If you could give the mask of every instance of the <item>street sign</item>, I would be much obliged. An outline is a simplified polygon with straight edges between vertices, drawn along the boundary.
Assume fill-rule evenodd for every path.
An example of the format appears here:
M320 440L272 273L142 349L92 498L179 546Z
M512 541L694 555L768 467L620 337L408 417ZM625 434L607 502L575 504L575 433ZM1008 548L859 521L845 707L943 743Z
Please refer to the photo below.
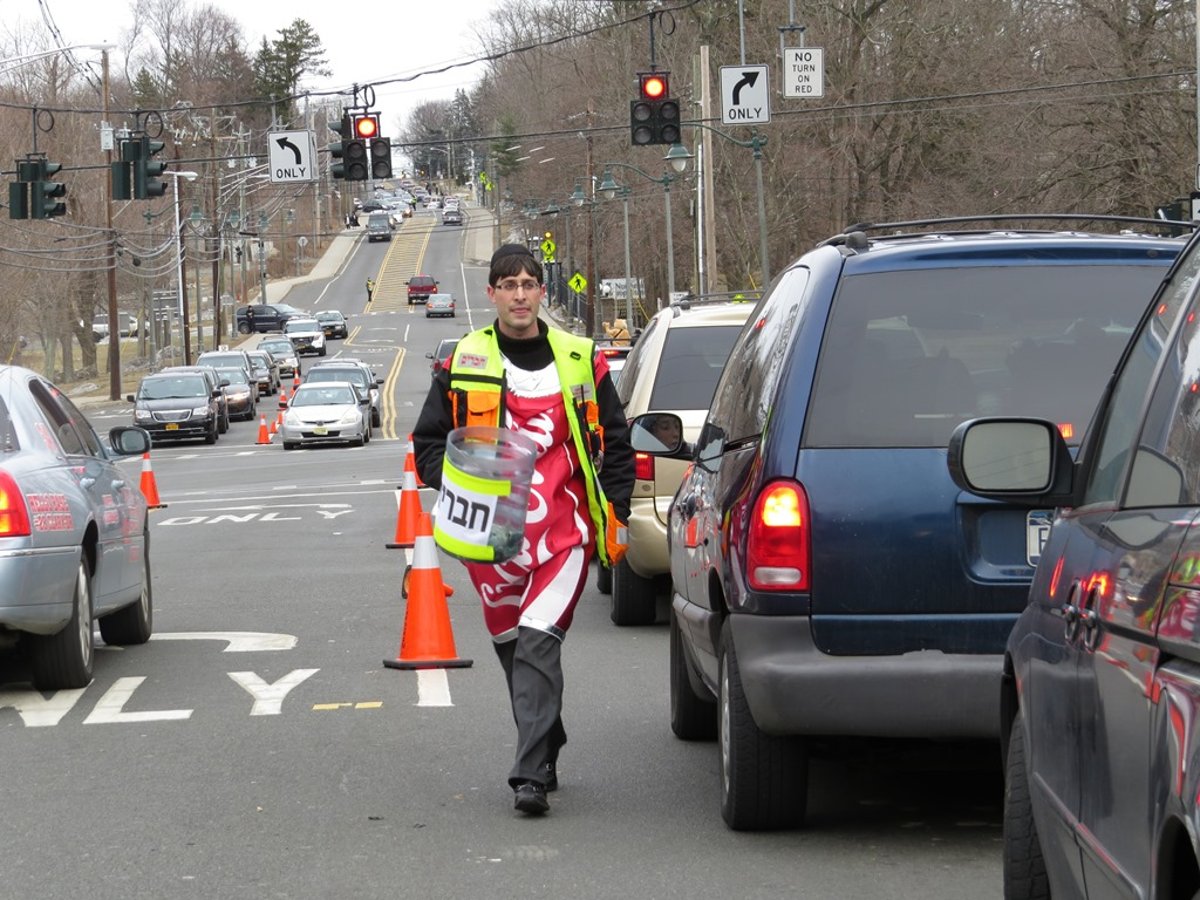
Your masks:
M549 263L555 261L556 244L552 239L546 238L541 242L540 247L543 257L543 262Z
M742 124L764 124L770 121L770 79L767 65L743 65L739 66L721 66L720 71L722 114L722 123L727 125Z
M782 92L785 97L794 98L822 98L824 94L824 75L823 48L803 47L783 49L783 79Z
M276 183L311 182L316 180L316 154L313 131L293 131L291 132L270 133L268 142L270 181Z
M568 282L568 286L577 293L585 293L588 283L585 277L577 271Z

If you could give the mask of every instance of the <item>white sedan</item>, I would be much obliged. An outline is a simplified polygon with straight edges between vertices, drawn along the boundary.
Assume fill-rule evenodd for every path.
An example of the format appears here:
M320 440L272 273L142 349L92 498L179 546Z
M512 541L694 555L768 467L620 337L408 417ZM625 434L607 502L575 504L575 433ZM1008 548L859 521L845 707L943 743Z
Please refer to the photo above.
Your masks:
M349 382L312 382L301 385L288 402L281 430L283 448L288 451L307 444L334 443L349 443L355 446L362 446L370 440L370 396Z

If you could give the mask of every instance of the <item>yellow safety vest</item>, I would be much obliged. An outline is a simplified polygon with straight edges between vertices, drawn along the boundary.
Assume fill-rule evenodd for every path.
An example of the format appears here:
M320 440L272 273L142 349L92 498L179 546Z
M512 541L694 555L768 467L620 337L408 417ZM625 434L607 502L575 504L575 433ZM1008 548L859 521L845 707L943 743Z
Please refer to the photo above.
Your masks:
M610 507L599 482L595 460L603 451L603 430L599 422L598 407L595 396L594 347L592 340L551 328L548 337L561 387L568 423L584 476L590 516L596 531L596 549L602 563L610 565L607 537ZM455 427L474 425L502 427L503 419L505 379L500 349L493 326L470 333L459 341L450 364L450 399Z

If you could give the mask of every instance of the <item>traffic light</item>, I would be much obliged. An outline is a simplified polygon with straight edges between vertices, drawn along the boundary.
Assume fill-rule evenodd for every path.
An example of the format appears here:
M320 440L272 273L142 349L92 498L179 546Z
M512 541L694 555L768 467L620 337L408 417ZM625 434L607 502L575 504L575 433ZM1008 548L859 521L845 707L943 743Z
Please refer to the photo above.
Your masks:
M633 146L642 146L677 143L680 137L680 109L678 101L670 97L669 82L669 73L663 72L639 73L639 97L630 103L631 142Z
M9 219L29 219L29 184L37 180L38 169L36 160L16 160L17 170L17 181L9 184Z
M379 134L379 123L378 116L374 114L362 114L353 116L351 135L344 145L345 179L352 181L367 181L371 172L371 163L368 152L368 142Z
M337 125L331 123L327 126L338 135L341 140L329 144L328 149L331 158L330 165L330 175L336 179L346 179L345 165L343 161L345 150L345 142L352 134L349 114L344 114Z
M141 140L129 139L123 139L120 143L120 159L111 163L112 200L129 200L133 198L133 171L136 166L141 154Z
M374 114L355 115L354 122L354 137L363 140L370 140L379 136L379 120L378 115Z
M391 147L390 139L381 137L372 138L370 143L371 171L372 177L377 180L386 180L392 178L392 170Z
M66 184L48 180L62 169L62 164L49 162L43 159L35 162L38 179L31 184L31 218L41 219L64 215L67 210L65 202L58 202L57 198L65 197L67 193Z
M134 195L136 199L144 199L162 197L166 191L166 182L157 179L166 171L167 165L165 161L154 160L153 157L164 149L165 145L163 141L153 141L144 135L140 139L139 155L133 164Z

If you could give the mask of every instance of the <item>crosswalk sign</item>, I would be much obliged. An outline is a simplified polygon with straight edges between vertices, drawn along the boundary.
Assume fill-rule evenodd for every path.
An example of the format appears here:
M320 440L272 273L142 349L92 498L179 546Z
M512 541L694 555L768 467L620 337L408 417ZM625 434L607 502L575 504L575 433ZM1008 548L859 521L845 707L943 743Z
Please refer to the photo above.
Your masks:
M543 262L555 262L556 243L550 238L545 238L540 245L541 253L542 251Z
M568 286L577 293L585 293L588 283L585 277L577 271L568 282Z

